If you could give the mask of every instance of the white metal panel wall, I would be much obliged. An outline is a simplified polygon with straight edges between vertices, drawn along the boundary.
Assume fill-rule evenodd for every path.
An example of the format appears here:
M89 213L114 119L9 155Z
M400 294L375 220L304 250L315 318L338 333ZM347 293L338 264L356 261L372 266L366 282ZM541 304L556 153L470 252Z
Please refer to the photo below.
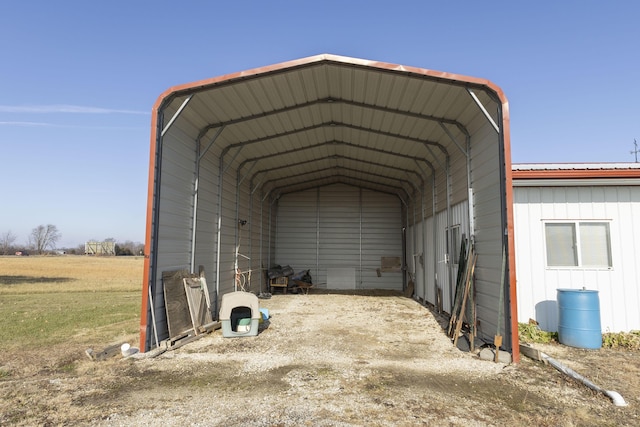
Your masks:
M195 244L195 267L197 271L199 265L204 266L205 276L210 286L215 284L214 280L216 276L217 221L218 201L218 167L219 161L215 152L211 151L200 161L198 193L196 236ZM210 288L210 298L215 296Z
M389 195L366 190L361 190L361 271L359 288L372 289L387 289L402 290L402 272L382 271L379 277L376 270L380 267L382 257L402 257L402 223L400 203L396 197Z
M381 257L402 257L401 215L400 203L395 196L360 189L356 187L340 184L336 184L317 189L283 195L279 200L275 259L277 264L290 265L297 271L309 268L315 284L319 287L327 287L327 269L353 269L356 273L355 286L359 288L392 289L402 290L402 273L384 272L378 277L377 270L381 264Z
M153 242L157 245L152 267L157 273L151 290L155 314L155 318L159 341L168 338L168 329L162 282L162 272L175 270L186 269L190 267L191 238L193 205L193 191L195 167L195 156L192 142L180 128L176 127L166 134L162 142L161 176L156 178L160 180L159 199L157 215L156 233L153 238Z
M327 286L331 286L326 278L327 270L338 268L350 268L357 270L360 264L360 250L359 245L360 229L360 215L359 188L340 184L321 188L319 203L319 226L321 238L319 242L319 275L320 283L327 283ZM355 280L359 283L360 277L356 275Z
M222 189L222 206L220 207L221 215L221 235L219 275L218 292L219 300L223 294L235 291L235 251L236 235L238 227L238 222L236 216L236 171L229 167L224 174Z
M599 291L601 322L603 331L619 332L640 329L640 293L637 285L640 281L640 270L637 263L640 258L640 227L635 219L640 215L640 187L514 187L514 209L518 296L518 311L519 321L524 322L531 318L537 320L543 330L557 331L557 288L585 288ZM546 268L544 242L544 220L601 220L610 222L611 245L613 269Z
M453 303L453 298L455 294L457 271L457 264L451 264L452 276L449 271L450 265L458 254L451 253L447 254L447 244L446 240L448 224L447 217L447 210L438 213L436 217L436 224L437 236L435 244L436 255L436 272L439 285L442 290L443 309L450 314ZM451 220L451 227L459 227L459 237L461 240L463 233L467 238L469 237L468 224L468 204L466 201L452 206L450 210ZM453 248L460 248L460 241L454 243Z
M285 195L278 202L276 249L275 263L283 266L290 265L296 272L309 269L313 282L320 283L317 279L317 250L318 232L317 228L318 218L317 207L318 189L311 189L306 191Z

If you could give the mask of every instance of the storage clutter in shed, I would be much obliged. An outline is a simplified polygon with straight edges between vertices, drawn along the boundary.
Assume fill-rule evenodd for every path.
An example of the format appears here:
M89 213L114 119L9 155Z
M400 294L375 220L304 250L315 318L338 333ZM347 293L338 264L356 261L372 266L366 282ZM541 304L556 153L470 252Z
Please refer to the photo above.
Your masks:
M274 288L280 288L285 295L288 289L297 294L301 289L308 293L308 289L312 287L313 284L309 269L300 271L297 274L292 267L288 265L284 266L276 265L268 270L267 272L269 287L269 292L273 292Z

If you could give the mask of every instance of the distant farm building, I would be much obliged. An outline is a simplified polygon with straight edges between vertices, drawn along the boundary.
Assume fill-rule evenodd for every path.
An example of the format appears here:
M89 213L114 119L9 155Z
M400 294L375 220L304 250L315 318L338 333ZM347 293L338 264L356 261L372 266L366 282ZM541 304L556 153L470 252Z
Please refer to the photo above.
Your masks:
M94 241L90 241L85 243L85 254L87 255L116 256L115 246L115 242L110 241L98 242Z

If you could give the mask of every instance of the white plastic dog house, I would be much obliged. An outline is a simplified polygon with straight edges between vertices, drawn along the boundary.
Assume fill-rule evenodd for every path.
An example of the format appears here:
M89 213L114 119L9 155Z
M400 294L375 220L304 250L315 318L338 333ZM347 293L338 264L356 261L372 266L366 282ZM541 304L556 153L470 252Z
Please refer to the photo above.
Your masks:
M229 293L223 295L219 316L221 324L222 332L224 337L256 336L258 333L259 322L261 314L259 308L259 302L256 295L248 292L238 291Z

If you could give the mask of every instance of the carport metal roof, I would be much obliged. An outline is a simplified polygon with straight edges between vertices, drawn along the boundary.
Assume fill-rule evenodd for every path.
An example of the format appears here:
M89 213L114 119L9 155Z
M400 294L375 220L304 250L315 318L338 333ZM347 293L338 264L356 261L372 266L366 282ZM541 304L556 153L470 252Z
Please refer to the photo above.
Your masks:
M439 211L451 202L452 188L450 168L454 156L468 181L472 134L480 128L489 126L501 142L505 169L506 215L511 216L509 125L508 103L501 89L488 80L408 66L324 54L172 87L164 92L153 106L149 190L149 201L153 200L158 170L157 155L162 149L162 139L179 120L179 139L195 142L198 161L213 147L222 151L219 160L220 180L228 169L236 172L236 183L249 182L251 193L258 191L268 197L339 182L397 195L405 204L429 181L442 183L436 197ZM517 334L514 257L509 257L512 332ZM151 246L154 206L150 201L147 218L147 249ZM149 282L149 265L145 264L145 282ZM509 253L513 253L513 241L509 236ZM513 221L508 219L510 237ZM518 350L513 348L515 360Z
M500 89L487 80L410 67L330 55L319 55L307 58L174 87L164 93L154 108L154 121L160 135L166 133L178 116L192 125L187 137L201 142L201 156L212 145L223 146L223 167L237 161L240 180L251 179L254 188L259 186L267 192L287 192L340 181L396 194L404 199L420 184L420 177L433 175L435 170L447 168L451 154L467 151L469 127L480 116L491 121L497 132L501 125L496 111L490 113L485 106L497 103L502 106L503 95ZM163 121L156 122L159 110Z

